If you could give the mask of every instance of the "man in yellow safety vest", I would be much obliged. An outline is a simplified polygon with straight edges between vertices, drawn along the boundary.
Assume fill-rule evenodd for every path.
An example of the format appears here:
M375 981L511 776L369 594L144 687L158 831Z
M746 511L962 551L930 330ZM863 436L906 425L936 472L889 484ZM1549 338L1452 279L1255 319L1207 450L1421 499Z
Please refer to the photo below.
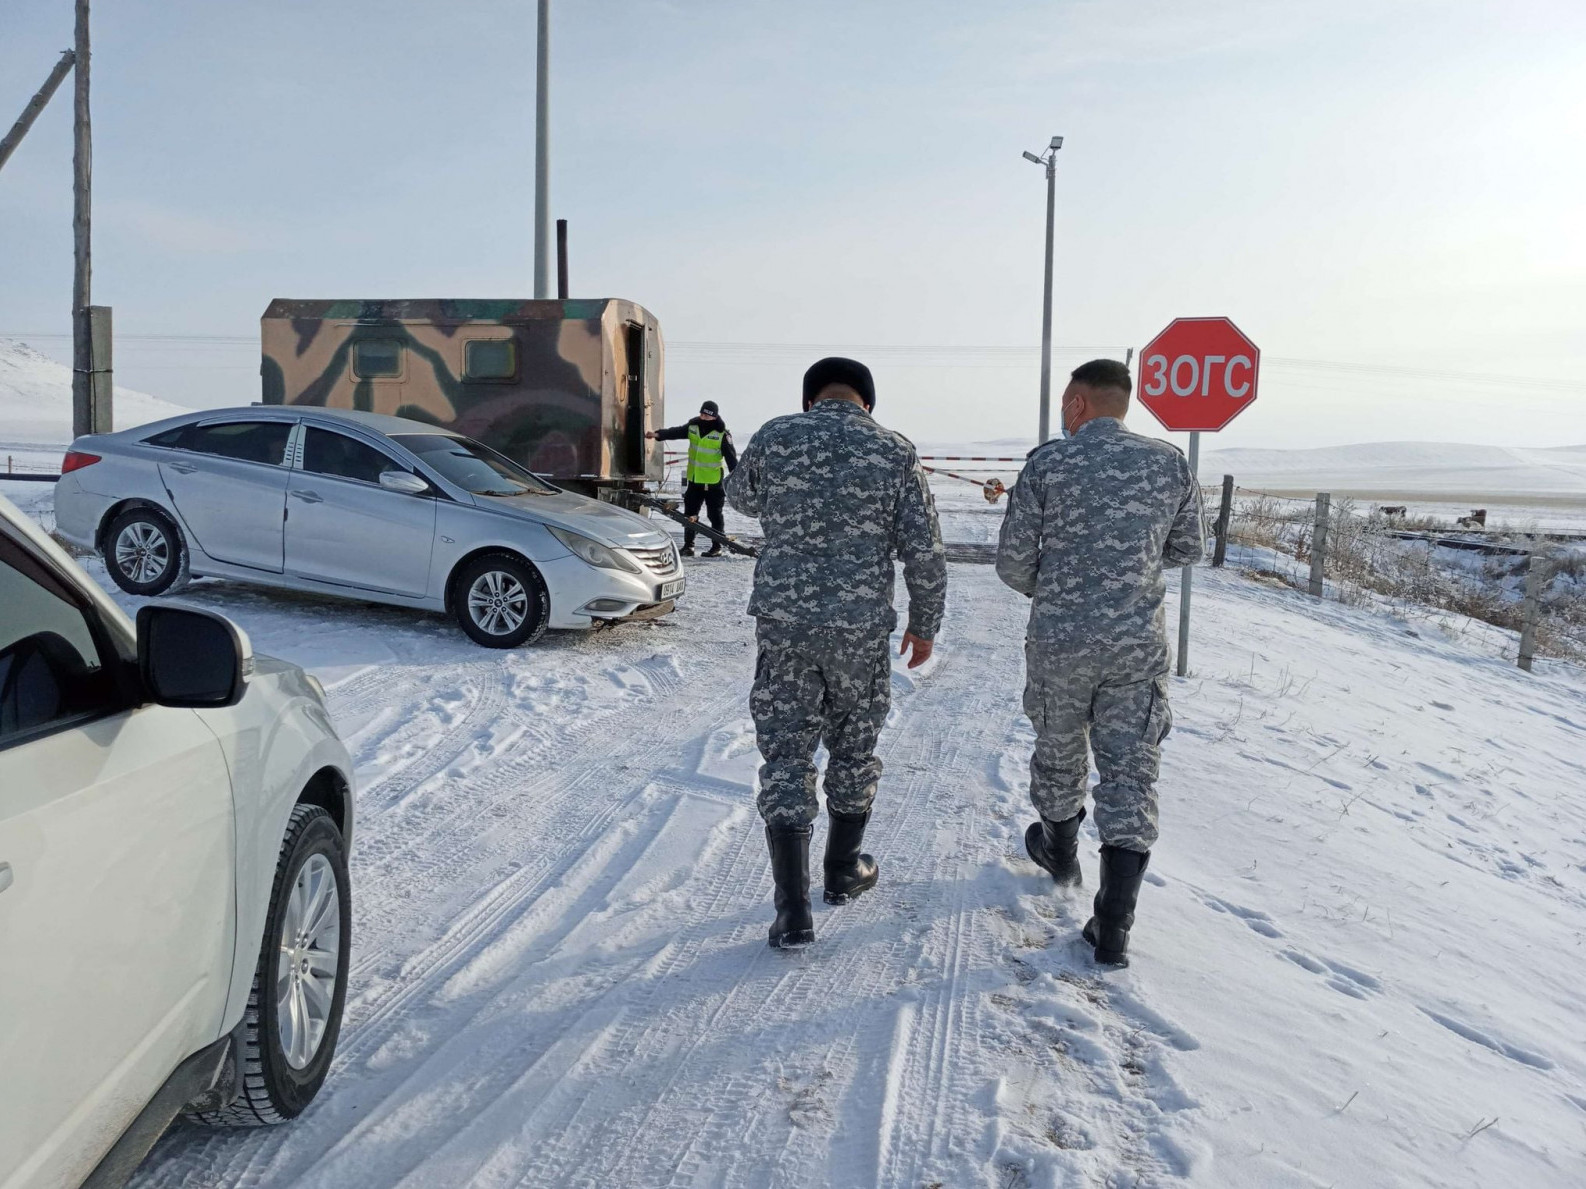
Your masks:
M738 456L730 434L720 416L717 402L707 400L702 404L699 414L685 425L646 433L647 438L661 441L687 439L689 446L685 477L684 512L693 522L703 508L707 513L711 527L719 533L724 532L724 482L726 474L737 466ZM686 527L682 555L692 556L696 531L692 524ZM718 557L723 551L721 543L714 541L704 557Z

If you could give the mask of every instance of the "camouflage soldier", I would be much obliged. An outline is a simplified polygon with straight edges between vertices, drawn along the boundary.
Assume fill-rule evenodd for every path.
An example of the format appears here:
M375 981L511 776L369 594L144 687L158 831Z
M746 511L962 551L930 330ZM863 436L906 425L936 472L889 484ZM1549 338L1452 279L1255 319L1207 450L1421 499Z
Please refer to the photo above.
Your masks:
M873 420L874 386L869 370L853 360L827 357L810 368L803 379L804 414L776 418L759 428L727 483L726 497L736 510L760 519L766 541L758 559L749 610L757 619L758 657L750 704L763 760L758 801L770 850L777 914L768 938L773 947L801 946L814 940L809 894L808 850L818 809L814 752L824 742L829 756L825 779L829 824L825 862L825 901L838 905L876 885L877 864L860 850L882 766L874 749L890 705L889 636L898 621L892 602L895 558L902 558L909 595L909 620L900 651L914 668L930 657L945 603L946 565L934 504L912 444Z
M738 456L731 435L720 416L719 407L715 401L702 402L699 414L683 426L669 427L646 433L645 438L662 441L688 439L689 446L685 472L684 515L695 521L702 509L706 510L711 525L717 533L724 533L724 470L729 473L736 468ZM685 527L682 555L693 556L696 530L692 523ZM704 557L717 557L723 552L720 541L714 541Z
M1133 434L1122 425L1133 385L1125 364L1101 359L1076 368L1062 398L1063 434L1032 451L1010 499L1000 536L996 570L1005 583L1033 600L1026 645L1027 681L1023 704L1037 735L1031 763L1031 798L1042 819L1026 830L1027 853L1061 885L1081 884L1077 847L1089 770L1087 739L1101 779L1095 790L1096 822L1102 843L1100 887L1084 935L1100 964L1127 965L1127 939L1143 875L1157 834L1157 780L1161 742L1170 729L1163 569L1198 562L1203 550L1199 486L1182 453L1169 443Z

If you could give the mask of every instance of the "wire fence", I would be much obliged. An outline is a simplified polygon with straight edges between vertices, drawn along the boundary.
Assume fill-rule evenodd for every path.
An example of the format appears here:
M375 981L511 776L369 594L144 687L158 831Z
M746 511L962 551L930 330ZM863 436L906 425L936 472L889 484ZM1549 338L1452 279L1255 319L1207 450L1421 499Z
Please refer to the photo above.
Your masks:
M1488 653L1527 660L1529 652L1586 667L1586 533L1540 533L1534 527L1465 522L1409 514L1408 509L1340 497L1319 510L1318 501L1234 486L1229 497L1226 524L1221 523L1222 486L1202 487L1207 533L1228 565L1255 579L1309 592L1347 604L1374 606L1407 619L1435 618L1445 630L1480 643ZM0 480L42 477L59 467L30 449L23 456L0 455ZM683 456L668 453L662 489L682 491Z
M60 472L60 460L52 456L46 448L24 454L7 453L0 456L0 479L26 480L30 479L53 480Z
M1381 607L1406 618L1437 616L1457 632L1482 638L1497 655L1526 655L1521 638L1530 620L1535 654L1586 665L1586 535L1552 534L1473 521L1451 523L1432 516L1410 516L1406 508L1360 503L1347 497L1317 501L1234 487L1226 527L1219 525L1222 487L1203 488L1208 516L1208 536L1222 535L1228 563L1251 576L1350 604Z

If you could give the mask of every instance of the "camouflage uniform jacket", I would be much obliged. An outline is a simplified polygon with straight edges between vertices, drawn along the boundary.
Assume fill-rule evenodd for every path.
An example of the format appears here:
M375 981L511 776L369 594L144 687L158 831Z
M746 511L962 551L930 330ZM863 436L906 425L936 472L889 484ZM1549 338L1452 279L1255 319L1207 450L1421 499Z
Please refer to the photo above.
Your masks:
M935 638L945 605L946 563L934 502L913 445L901 435L878 424L863 407L841 400L824 400L808 412L772 419L756 432L726 484L726 499L736 510L760 520L764 536L748 612L756 617L811 625L892 630L898 621L893 605L894 557L903 561L909 597L908 630L925 640Z
M1148 664L1166 664L1163 568L1193 564L1204 556L1199 487L1182 452L1169 443L1131 433L1117 418L1098 418L1084 424L1072 438L1054 439L1033 450L1011 495L1000 534L996 568L1004 583L1033 599L1028 635L1030 642L1080 650L1110 650L1122 645L1124 653L1150 653Z

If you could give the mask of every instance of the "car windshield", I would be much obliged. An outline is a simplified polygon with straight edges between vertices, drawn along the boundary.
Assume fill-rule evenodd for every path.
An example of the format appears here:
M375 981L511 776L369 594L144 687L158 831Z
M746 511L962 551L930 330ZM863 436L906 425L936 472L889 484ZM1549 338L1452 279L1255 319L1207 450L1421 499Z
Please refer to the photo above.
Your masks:
M391 434L392 440L412 453L446 479L475 495L512 496L530 494L553 494L557 489L502 455L471 439L438 434Z

